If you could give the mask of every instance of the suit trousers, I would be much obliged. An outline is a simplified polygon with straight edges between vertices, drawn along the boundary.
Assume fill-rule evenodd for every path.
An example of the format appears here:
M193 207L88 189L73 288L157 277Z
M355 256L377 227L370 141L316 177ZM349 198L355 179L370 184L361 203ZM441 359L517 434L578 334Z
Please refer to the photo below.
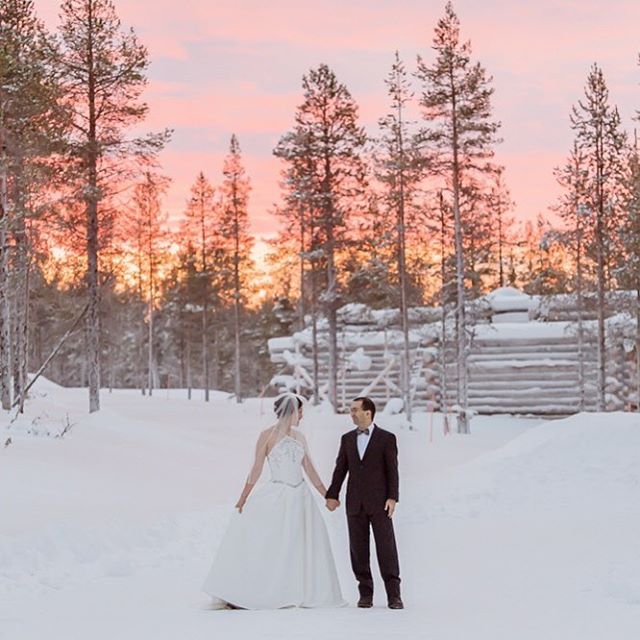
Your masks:
M400 597L400 584L398 556L392 520L383 509L374 513L368 513L363 508L356 515L347 515L350 546L350 552L352 568L359 585L360 597L371 597L373 593L373 581L370 564L370 528L372 529L375 541L378 563L388 598Z

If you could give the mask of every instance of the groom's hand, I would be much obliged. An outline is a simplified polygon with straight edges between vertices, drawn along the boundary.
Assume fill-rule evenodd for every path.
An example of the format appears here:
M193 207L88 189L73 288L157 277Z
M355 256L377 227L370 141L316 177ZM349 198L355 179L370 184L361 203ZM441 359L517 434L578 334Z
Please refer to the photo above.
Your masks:
M330 498L326 500L326 506L328 510L332 512L340 506L340 502L338 500Z
M396 506L396 501L392 499L387 499L385 505L385 511L387 511L389 519L393 516Z

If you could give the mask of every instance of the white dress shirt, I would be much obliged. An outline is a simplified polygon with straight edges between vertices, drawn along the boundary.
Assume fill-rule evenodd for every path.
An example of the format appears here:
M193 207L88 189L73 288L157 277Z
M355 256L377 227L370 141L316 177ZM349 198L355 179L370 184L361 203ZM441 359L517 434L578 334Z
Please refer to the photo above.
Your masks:
M368 445L374 429L375 425L371 423L368 428L369 430L369 434L362 434L358 433L356 437L357 441L357 446L359 455L361 460L363 459L366 449Z

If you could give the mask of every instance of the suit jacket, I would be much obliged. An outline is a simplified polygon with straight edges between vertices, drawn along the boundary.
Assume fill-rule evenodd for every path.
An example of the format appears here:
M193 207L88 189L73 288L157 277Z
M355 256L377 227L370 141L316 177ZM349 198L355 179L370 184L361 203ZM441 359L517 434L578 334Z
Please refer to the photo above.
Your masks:
M357 448L357 429L348 432L342 436L331 484L326 494L326 498L338 499L343 482L348 472L346 500L346 510L348 515L354 515L362 509L371 514L383 510L387 499L399 500L399 482L396 438L394 434L375 425L364 455L361 460Z

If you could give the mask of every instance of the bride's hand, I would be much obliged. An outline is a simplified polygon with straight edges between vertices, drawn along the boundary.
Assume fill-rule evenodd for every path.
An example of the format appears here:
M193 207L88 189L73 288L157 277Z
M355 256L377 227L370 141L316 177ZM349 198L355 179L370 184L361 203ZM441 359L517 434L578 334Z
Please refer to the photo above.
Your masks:
M340 506L340 502L338 500L329 498L330 499L326 499L326 506L328 510L332 512Z
M246 499L242 498L241 497L235 506L235 507L238 511L241 514L246 501Z

